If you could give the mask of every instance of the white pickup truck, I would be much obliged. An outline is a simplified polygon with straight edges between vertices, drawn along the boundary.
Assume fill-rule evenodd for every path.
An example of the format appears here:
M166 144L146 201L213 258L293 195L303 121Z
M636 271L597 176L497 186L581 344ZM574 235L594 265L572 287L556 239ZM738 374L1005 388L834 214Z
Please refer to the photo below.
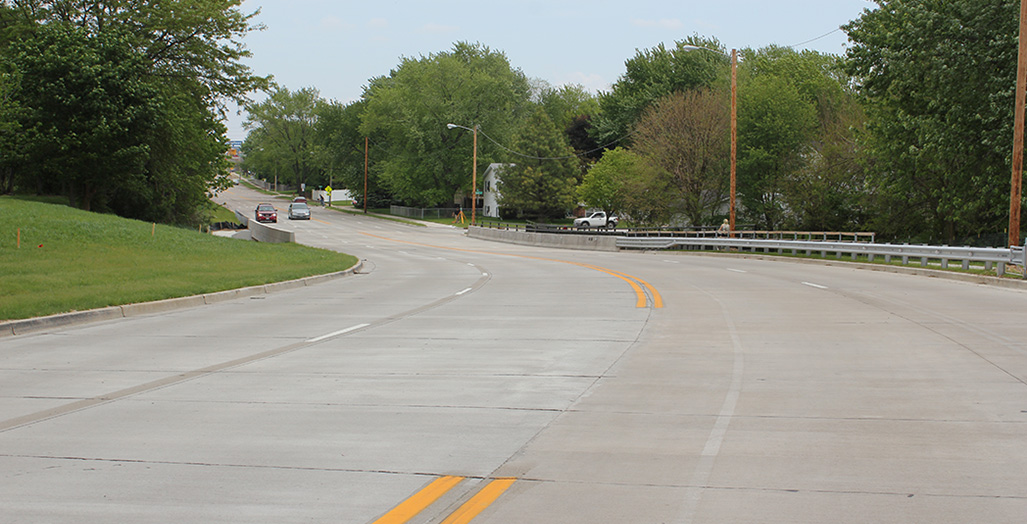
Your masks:
M618 221L618 217L614 215L608 215L602 211L597 211L587 216L575 219L574 222L574 227L581 229L598 228L615 229Z

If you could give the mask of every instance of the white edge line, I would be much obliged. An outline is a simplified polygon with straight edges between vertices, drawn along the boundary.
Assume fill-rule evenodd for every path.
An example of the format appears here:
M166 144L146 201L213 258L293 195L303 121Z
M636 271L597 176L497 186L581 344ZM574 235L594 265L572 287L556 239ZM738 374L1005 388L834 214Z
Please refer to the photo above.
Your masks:
M739 273L747 273L747 271L743 270L736 269L730 268L724 268L728 271Z
M829 289L825 286L816 284L808 282L803 281L802 284L805 285L819 289Z
M332 337L340 335L360 329L370 325L366 323L363 323L341 330L310 339L305 342L311 343L318 342L326 339Z
M463 290L457 293L456 292L456 296L459 296L467 293L473 290L471 289L473 288L467 288Z

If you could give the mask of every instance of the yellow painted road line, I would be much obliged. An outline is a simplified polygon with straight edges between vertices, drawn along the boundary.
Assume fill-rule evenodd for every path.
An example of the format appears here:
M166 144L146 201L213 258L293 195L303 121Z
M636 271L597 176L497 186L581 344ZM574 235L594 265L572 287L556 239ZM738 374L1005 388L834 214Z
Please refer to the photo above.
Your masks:
M361 234L387 241L440 249L481 254L506 256L562 263L575 265L602 272L621 279L628 283L636 293L636 307L643 308L647 306L647 297L642 288L644 286L652 296L654 308L663 308L662 296L651 284L639 278L613 270L592 265L564 260L515 254L483 251L433 245L390 238L369 233L363 232Z
M374 522L374 524L401 524L408 521L433 503L439 498L462 481L465 477L453 476L445 476L439 478L403 502Z
M663 308L662 295L650 284L646 281L632 275L609 269L587 264L565 261L561 261L566 263L578 265L602 272L610 274L629 282L636 291L639 296L639 302L636 307L646 307L645 295L641 291L639 284L647 289L652 297L654 308Z
M504 493L516 480L515 478L501 478L492 481L473 497L464 504L442 522L442 524L467 524L488 507Z

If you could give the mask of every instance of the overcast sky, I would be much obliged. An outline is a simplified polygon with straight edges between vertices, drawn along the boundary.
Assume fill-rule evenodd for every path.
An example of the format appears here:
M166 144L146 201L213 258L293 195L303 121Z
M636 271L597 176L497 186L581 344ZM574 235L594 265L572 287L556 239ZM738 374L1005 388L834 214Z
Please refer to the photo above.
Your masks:
M718 38L726 48L762 47L774 44L837 54L845 53L847 38L838 28L877 5L870 0L623 0L525 0L498 2L483 0L360 0L243 0L243 12L261 11L254 21L267 29L248 35L244 42L254 55L247 62L257 75L273 75L278 83L292 90L315 86L324 98L348 103L359 98L368 79L387 74L404 58L450 50L457 41L477 42L506 54L512 65L530 77L542 79L553 85L580 84L592 91L608 90L624 71L624 63L640 50L674 42L693 34ZM243 117L233 114L229 120L229 139L244 140Z

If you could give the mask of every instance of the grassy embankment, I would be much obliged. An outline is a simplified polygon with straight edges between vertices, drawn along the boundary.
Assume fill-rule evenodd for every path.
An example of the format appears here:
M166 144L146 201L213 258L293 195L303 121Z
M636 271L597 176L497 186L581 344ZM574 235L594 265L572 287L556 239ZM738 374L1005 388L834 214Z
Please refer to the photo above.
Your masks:
M343 270L353 266L357 260L353 256L292 244L266 244L205 235L196 231L87 212L61 205L36 202L0 196L0 320L10 320L207 293L288 280Z

